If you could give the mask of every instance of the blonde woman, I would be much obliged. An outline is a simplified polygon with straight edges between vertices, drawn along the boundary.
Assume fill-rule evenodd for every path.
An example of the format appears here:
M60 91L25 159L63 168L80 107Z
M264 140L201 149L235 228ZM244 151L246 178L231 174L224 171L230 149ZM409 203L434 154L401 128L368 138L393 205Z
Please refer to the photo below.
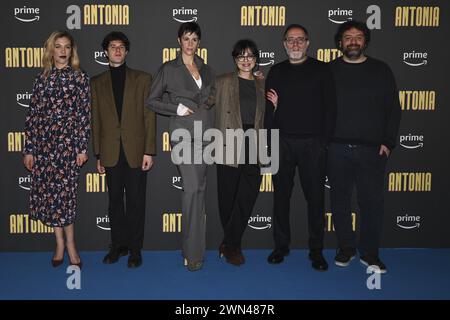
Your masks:
M83 266L75 245L73 224L76 217L76 197L80 168L88 159L87 151L90 132L90 84L88 75L81 70L76 46L73 37L65 31L56 31L51 34L44 45L43 70L36 78L29 108L25 123L25 142L23 163L32 174L32 180L30 192L30 218L41 222L54 228L56 239L56 250L51 261L53 268L63 264L65 248L67 249L70 265Z

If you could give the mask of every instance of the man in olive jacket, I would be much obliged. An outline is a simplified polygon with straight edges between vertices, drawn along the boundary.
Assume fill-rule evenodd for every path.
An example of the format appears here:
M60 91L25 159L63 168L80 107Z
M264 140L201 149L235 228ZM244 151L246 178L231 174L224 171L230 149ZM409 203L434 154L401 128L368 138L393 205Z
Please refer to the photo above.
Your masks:
M125 34L118 32L111 32L103 39L102 46L109 60L109 70L92 78L91 84L92 100L92 125L94 153L97 157L97 169L99 173L106 173L106 177L109 196L109 213L112 244L109 252L102 261L106 264L114 263L130 252L128 267L139 267L142 263L141 251L143 244L145 212L146 182L146 174L153 164L153 156L155 152L155 113L144 107L144 102L150 90L151 84L151 75L141 71L131 69L126 66L125 60L130 44ZM126 193L126 201L123 200Z

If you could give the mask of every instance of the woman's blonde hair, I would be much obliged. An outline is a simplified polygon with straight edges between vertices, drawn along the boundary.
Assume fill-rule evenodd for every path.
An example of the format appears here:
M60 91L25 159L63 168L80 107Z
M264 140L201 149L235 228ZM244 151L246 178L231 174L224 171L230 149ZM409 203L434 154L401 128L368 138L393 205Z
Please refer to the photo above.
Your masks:
M80 70L80 63L76 45L74 39L71 34L66 31L54 31L49 37L46 41L44 45L44 52L42 60L42 64L44 69L44 76L48 76L49 73L54 64L53 57L53 52L55 47L55 43L57 39L66 37L65 38L69 39L71 46L71 56L69 61L69 65L75 70Z

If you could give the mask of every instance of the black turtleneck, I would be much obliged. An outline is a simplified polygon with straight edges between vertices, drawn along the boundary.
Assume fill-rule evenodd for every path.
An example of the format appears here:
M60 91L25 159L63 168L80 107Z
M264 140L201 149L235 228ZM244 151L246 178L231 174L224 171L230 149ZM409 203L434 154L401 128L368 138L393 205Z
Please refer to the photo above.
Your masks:
M111 77L113 93L118 116L119 122L121 121L121 117L123 100L125 84L126 76L126 63L123 63L121 66L115 67L110 66Z

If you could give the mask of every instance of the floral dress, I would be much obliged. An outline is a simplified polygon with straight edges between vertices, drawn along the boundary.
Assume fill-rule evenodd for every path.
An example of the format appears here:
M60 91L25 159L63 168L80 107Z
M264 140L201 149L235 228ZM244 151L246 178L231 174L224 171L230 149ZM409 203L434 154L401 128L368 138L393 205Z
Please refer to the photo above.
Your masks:
M34 220L40 220L46 225L54 227L64 227L73 223L76 216L76 197L80 168L76 163L77 154L87 153L88 144L90 133L90 111L91 107L90 88L90 83L88 75L82 71L76 71L69 66L59 69L53 67L48 77L40 73L36 79L28 112L25 123L25 141L24 154L33 154L35 162L32 171L30 198L30 218Z

